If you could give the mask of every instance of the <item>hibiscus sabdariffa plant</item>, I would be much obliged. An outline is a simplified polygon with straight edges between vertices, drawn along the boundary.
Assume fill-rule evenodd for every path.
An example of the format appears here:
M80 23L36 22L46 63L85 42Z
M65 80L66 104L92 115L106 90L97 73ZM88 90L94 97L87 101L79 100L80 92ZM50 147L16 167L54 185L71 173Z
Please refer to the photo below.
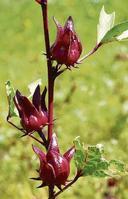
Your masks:
M29 136L41 145L39 147L32 145L33 150L39 159L40 163L37 177L30 179L42 181L38 188L48 187L48 199L54 199L73 184L79 179L84 176L111 177L117 175L121 175L125 170L124 165L121 161L113 160L107 161L103 156L104 151L102 145L98 144L95 146L84 146L79 137L77 137L67 151L63 155L61 152L58 145L57 136L54 130L54 125L55 121L54 114L54 87L57 77L59 76L67 70L72 70L94 53L103 45L110 42L123 40L128 38L128 23L127 21L114 26L115 13L109 14L105 13L104 6L101 11L99 20L97 41L95 47L87 54L81 58L80 58L82 51L82 45L78 36L75 31L73 19L70 15L63 27L54 17L54 19L57 29L57 34L55 42L51 45L49 38L48 13L48 0L35 0L41 6L46 52L45 54L47 63L48 79L48 84L41 93L40 85L38 81L32 84L30 88L31 94L29 97L22 95L19 91L14 89L11 84L10 81L6 82L6 86L9 105L9 112L6 120L12 125L23 133L22 136ZM76 168L76 172L73 178L69 180L70 170L70 160L74 157ZM11 120L12 117L19 117L21 127L17 126ZM47 128L47 132L44 134L44 128ZM46 95L47 99L47 104L46 101Z

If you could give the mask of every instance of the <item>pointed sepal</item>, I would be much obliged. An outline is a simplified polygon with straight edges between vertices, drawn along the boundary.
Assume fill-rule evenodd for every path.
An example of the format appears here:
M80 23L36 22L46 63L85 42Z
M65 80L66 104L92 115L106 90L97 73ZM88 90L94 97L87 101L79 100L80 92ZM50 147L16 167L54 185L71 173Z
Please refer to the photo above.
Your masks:
M57 187L60 191L64 191L63 190L61 185L57 185Z
M38 180L38 181L42 179L39 177L35 177L37 178L33 177L29 179L34 180Z
M32 145L33 150L37 155L39 157L41 165L42 163L46 163L47 161L46 162L46 157L45 153L41 151L38 147Z
M34 94L33 95L32 102L37 109L39 112L39 110L41 103L41 99L40 90L40 86L38 85L35 90Z
M37 113L37 111L33 104L32 104L26 96L23 96L17 89L16 94L15 101L13 102L17 102L15 104L19 112L20 117L21 116L23 112L26 116L30 116L31 114L36 115Z
M42 111L48 112L47 111L47 109L45 101L47 90L47 88L45 87L42 93L41 98L41 107Z
M72 147L63 155L67 160L69 162L70 162L75 153L75 147L74 146Z
M53 151L59 153L60 152L59 149L56 135L54 132L53 134L49 145L48 152L51 151Z
M46 183L43 182L42 184L37 187L37 188L41 188L47 186Z
M60 24L56 19L54 16L53 19L55 23L57 30L57 35L55 43L59 41L61 41L61 40L63 36L64 30L62 26Z
M69 30L74 32L74 25L73 18L70 16L69 16L65 24L64 28L65 30Z

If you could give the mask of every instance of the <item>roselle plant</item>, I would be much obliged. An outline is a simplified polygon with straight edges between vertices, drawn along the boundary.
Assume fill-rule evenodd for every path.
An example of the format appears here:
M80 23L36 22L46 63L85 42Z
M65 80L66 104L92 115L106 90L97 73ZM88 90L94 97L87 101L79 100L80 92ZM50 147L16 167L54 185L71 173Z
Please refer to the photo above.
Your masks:
M68 70L75 70L74 68L80 65L87 58L93 54L102 46L107 43L114 41L119 41L128 38L128 21L118 24L114 26L115 13L109 14L106 13L103 6L100 14L99 23L97 28L98 32L97 41L95 47L87 54L80 58L82 51L82 44L75 30L73 19L69 16L63 27L54 17L54 21L57 29L57 34L54 44L50 43L49 35L48 14L48 0L35 0L40 5L42 12L42 19L43 23L46 53L44 53L47 62L48 80L48 85L44 87L42 92L40 86L40 81L38 81L29 86L31 92L29 97L24 96L20 91L14 89L10 81L6 82L6 87L9 105L9 112L6 120L14 127L22 132L22 136L29 136L41 145L39 147L32 145L33 150L39 159L40 164L37 170L39 176L30 179L42 181L41 182L38 188L48 187L48 199L54 199L78 180L82 177L88 176L103 177L111 177L117 175L122 175L125 171L124 165L121 161L115 160L111 160L109 161L104 158L104 150L102 145L100 144L89 146L91 145L86 146L81 142L79 137L75 138L72 145L63 155L58 145L57 136L54 130L55 117L54 116L54 86L58 76L59 76ZM72 180L69 177L71 168L70 162L73 157L76 168L76 172ZM18 117L20 121L20 127L10 120L14 117ZM45 132L46 127L47 131Z

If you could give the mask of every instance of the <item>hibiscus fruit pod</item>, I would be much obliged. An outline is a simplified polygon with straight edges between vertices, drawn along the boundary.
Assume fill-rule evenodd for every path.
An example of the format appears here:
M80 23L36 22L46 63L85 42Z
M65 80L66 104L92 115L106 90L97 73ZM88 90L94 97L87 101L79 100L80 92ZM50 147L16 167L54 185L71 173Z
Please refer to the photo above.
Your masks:
M55 42L51 47L51 55L52 59L57 61L58 64L65 64L67 67L74 66L77 62L82 52L82 46L80 41L74 29L74 25L72 17L70 16L67 20L64 27L62 27L54 18L55 24L56 22L57 32L57 36Z
M57 141L56 134L54 133L50 142L47 154L46 154L38 148L34 146L33 147L34 152L37 154L40 160L39 178L44 182L42 184L46 186L55 185L59 188L61 188L61 185L65 185L67 181L68 177L70 173L70 160L71 160L73 156L75 151L74 147L71 148L63 155L60 153Z
M47 110L45 103L45 96L47 91L46 88L44 90L41 96L40 92L40 88L39 85L38 85L35 90L34 94L33 95L32 102L25 96L24 96L17 90L15 95L14 98L14 102L17 109L19 113L19 116L21 120L21 124L25 131L28 133L35 131L40 131L46 124L47 126L48 121L48 117Z

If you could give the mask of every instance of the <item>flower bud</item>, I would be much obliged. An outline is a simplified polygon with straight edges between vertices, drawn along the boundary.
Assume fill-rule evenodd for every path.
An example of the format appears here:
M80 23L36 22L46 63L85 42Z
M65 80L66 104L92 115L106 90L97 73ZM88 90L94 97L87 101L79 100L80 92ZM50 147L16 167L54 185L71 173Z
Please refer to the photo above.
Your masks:
M47 126L48 121L47 110L45 103L46 87L44 90L41 96L40 92L40 88L38 85L33 95L33 98L31 103L28 98L25 96L21 95L21 93L17 90L14 98L14 102L17 109L18 110L21 121L21 124L28 134L29 133L33 131L38 131L42 129L46 124Z
M33 147L34 152L37 154L40 160L40 167L39 172L40 178L46 186L52 185L56 185L59 189L61 186L61 185L65 185L68 177L70 173L70 161L73 156L75 151L74 147L73 147L67 151L64 155L61 155L59 149L57 142L57 139L55 134L54 133L50 142L47 154L45 154L38 148L34 146Z
M74 66L74 64L76 64L82 52L82 46L80 41L74 29L74 25L72 17L69 17L66 22L64 27L63 27L54 19L55 22L57 27L57 35L55 43L51 46L51 55L52 59L57 61L58 64L65 64L67 67Z

